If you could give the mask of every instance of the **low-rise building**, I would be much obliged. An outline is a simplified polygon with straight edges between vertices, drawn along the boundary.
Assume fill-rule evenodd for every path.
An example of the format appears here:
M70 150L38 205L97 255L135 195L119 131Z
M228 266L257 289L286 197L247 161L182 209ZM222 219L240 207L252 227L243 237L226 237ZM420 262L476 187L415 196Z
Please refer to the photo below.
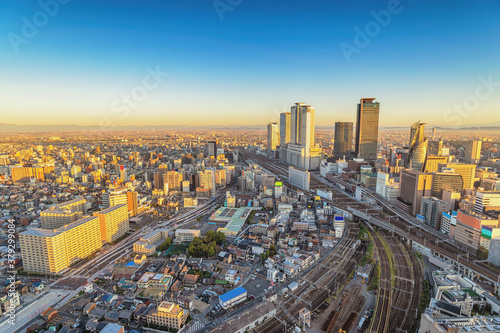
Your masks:
M182 308L176 303L167 301L163 301L157 308L149 312L146 317L148 324L153 324L170 328L174 328L179 330L186 320L190 312Z

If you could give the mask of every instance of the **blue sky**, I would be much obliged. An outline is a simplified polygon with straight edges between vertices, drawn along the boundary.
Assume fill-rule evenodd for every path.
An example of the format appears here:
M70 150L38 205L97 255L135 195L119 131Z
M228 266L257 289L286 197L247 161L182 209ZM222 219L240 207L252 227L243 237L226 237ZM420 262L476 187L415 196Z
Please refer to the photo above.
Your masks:
M279 113L287 110L295 102L305 102L315 107L317 126L330 126L336 121L355 121L356 105L361 97L376 97L381 104L381 126L408 125L419 119L433 125L477 124L499 121L500 84L481 88L480 99L476 95L477 87L483 84L479 78L500 83L500 38L499 1L402 1L396 6L393 1L254 0L110 1L48 0L41 3L57 3L58 10L53 17L45 14L38 1L8 0L0 3L0 93L2 116L0 122L22 124L99 124L105 120L117 125L140 124L190 124L194 125L261 124L278 120ZM355 46L355 26L364 32L367 25L380 27L369 39L369 44L358 49L347 62L340 44ZM143 80L156 68L168 74L144 94ZM390 23L383 26L376 22L371 12L387 11L393 5L398 11L390 15ZM214 3L229 9L220 18ZM26 34L26 23L35 25L37 33ZM123 96L133 96L128 105Z

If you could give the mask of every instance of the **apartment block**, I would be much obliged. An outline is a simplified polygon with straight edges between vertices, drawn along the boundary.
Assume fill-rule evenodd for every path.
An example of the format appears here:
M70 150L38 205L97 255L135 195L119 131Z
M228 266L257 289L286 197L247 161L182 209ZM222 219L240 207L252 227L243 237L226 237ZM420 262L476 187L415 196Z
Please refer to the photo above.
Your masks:
M173 328L179 330L186 320L189 314L189 312L173 302L164 301L154 310L149 312L146 318L149 324L153 323L159 326L164 326L169 328Z
M48 274L58 274L62 271L80 260L87 258L97 251L102 246L101 237L100 225L98 217L86 217L63 227L54 230L40 229L30 229L19 234L24 270L30 272L34 272Z
M118 204L105 209L98 212L94 212L94 216L96 216L99 218L101 234L101 240L110 243L114 243L117 239L123 236L129 229L128 208L128 204Z

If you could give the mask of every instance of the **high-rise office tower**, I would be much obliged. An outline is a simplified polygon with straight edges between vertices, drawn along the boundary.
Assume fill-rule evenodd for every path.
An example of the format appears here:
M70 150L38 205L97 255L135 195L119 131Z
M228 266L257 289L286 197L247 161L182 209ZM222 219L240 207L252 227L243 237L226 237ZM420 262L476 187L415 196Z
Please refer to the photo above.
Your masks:
M314 108L303 103L297 103L291 107L290 118L290 142L286 145L286 149L281 149L282 160L289 164L299 168L310 170L319 168L321 157L321 148L315 145L314 135L315 129L315 112ZM285 121L285 131L287 126L287 115L285 114L280 120Z
M217 142L215 141L208 141L208 157L214 156L216 159L217 155Z
M477 164L480 160L480 155L481 151L482 141L478 140L474 140L469 142L468 142L466 146L465 158L465 162L468 163L473 164Z
M373 160L377 158L378 127L379 123L379 111L380 103L374 102L375 98L362 98L358 104L357 113L356 134L355 151L357 156L366 160Z
M425 123L418 121L411 126L409 148L409 155L405 167L411 169L422 171L424 170L427 153L428 143L428 139L424 136L425 128Z
M335 122L334 153L334 158L342 158L350 152L353 148L353 122Z
M275 151L277 146L279 146L279 134L278 127L277 123L269 123L267 127L267 156L270 157L274 154L271 154Z
M289 143L290 143L291 129L291 113L289 112L285 112L280 114L280 123L279 127L280 141L280 145L283 146Z

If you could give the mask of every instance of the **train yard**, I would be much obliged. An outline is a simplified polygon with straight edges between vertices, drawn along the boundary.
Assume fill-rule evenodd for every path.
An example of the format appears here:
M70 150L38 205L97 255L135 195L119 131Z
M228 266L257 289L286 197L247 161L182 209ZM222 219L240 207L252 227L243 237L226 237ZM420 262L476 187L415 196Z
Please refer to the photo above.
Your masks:
M332 200L325 200L331 202L335 206L344 209L352 208L362 212L369 216L385 222L389 231L396 230L410 240L423 245L436 253L455 260L457 265L469 268L478 274L494 283L500 284L500 269L486 262L478 260L474 255L469 253L455 244L448 241L444 241L437 232L432 232L426 229L421 226L410 223L399 217L387 212L374 208L366 203L360 202L347 194L335 185L350 186L352 191L353 184L348 183L331 175L327 175L327 177L321 181L316 177L311 176L309 194L314 195L316 189L328 190L332 192ZM280 162L271 160L259 155L245 153L246 157L257 163L264 169L282 178L288 178L288 167Z
M284 332L285 327L291 327L291 325L298 324L299 311L305 307L311 311L313 319L323 310L329 307L331 301L346 285L356 270L357 264L366 251L366 243L356 243L357 237L359 230L358 224L350 222L344 239L322 264L320 264L299 282L299 286L297 290L289 294L284 295L276 304L281 304L278 308L277 317L267 321L256 329L257 332Z

